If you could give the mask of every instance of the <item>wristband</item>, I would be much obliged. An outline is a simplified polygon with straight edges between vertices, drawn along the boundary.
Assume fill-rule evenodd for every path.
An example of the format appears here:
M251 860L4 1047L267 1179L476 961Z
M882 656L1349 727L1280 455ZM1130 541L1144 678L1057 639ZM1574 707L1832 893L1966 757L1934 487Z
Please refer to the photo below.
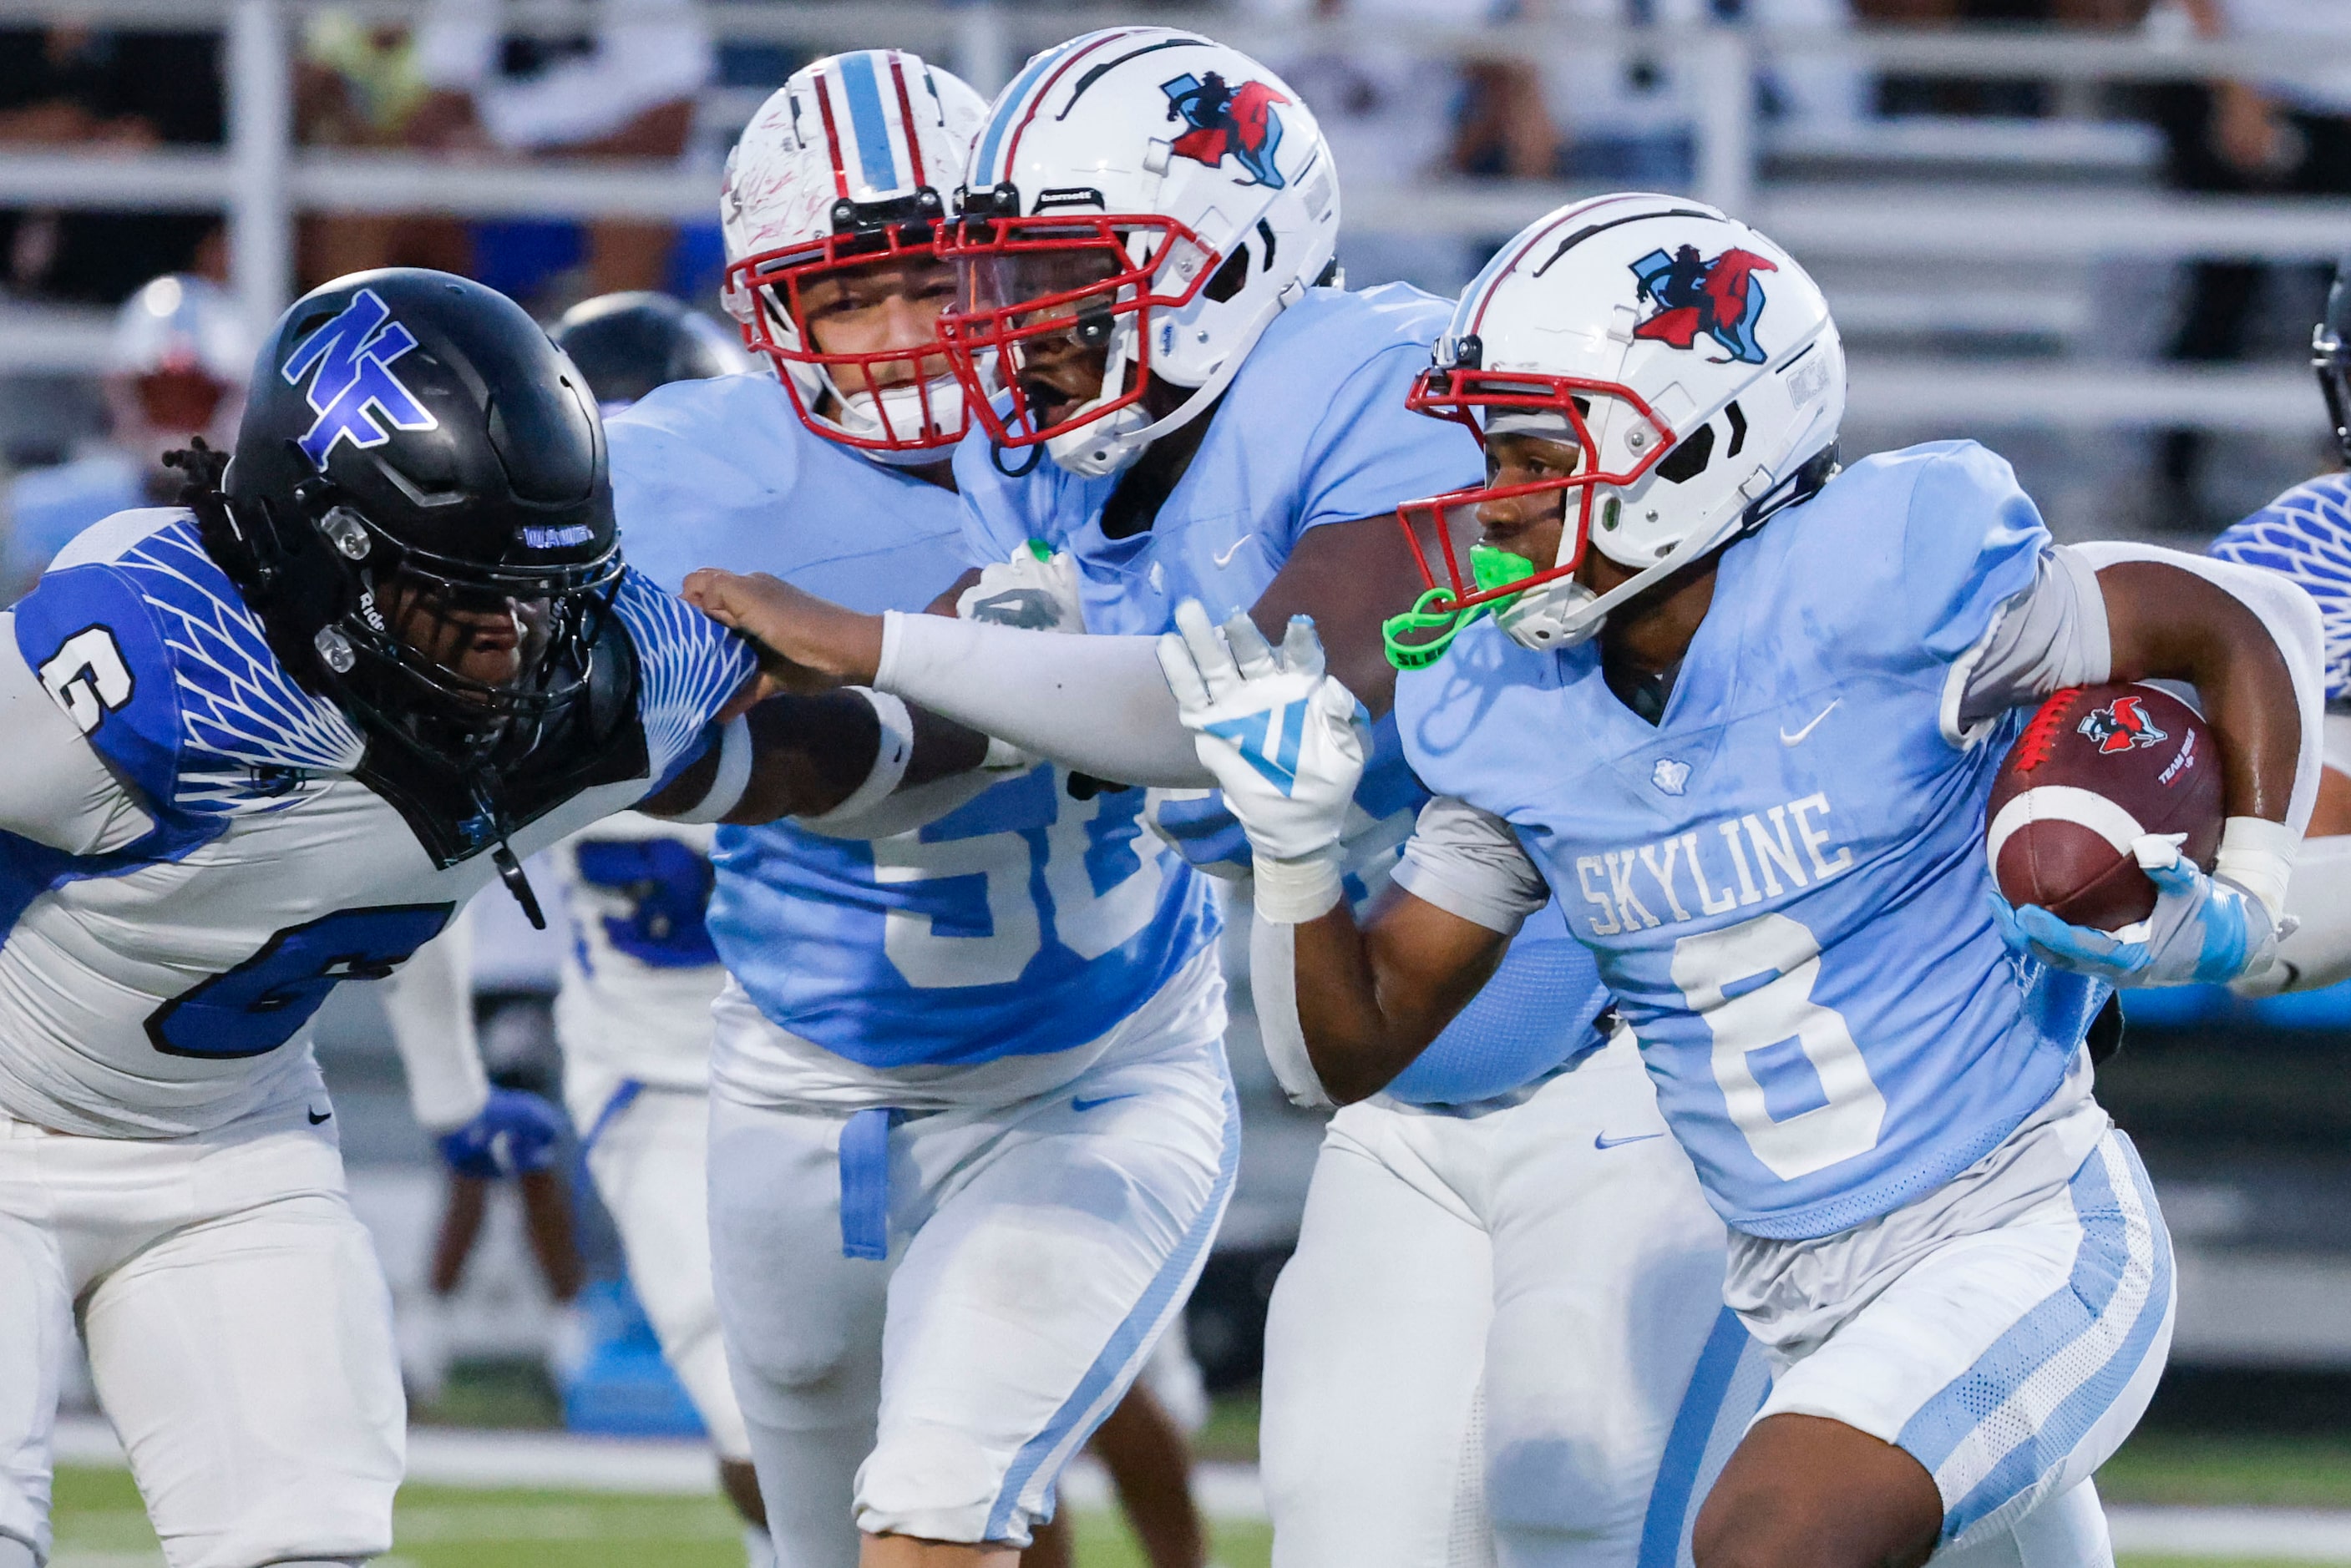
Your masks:
M2245 889L2262 902L2274 923L2283 916L2287 888L2301 836L2285 825L2251 816L2231 816L2226 820L2213 873Z
M1275 860L1261 856L1254 857L1254 906L1262 919L1281 924L1299 925L1323 916L1343 900L1343 850L1336 844L1295 859Z
M666 820L691 825L716 823L740 802L752 774L754 753L747 719L739 714L721 729L717 771L703 798L686 812L669 816Z
M874 709L880 726L875 759L867 776L847 797L824 813L804 815L796 819L803 826L821 833L831 825L858 817L897 790L911 762L914 747L913 725L906 703L893 695L861 687L847 688L863 697Z

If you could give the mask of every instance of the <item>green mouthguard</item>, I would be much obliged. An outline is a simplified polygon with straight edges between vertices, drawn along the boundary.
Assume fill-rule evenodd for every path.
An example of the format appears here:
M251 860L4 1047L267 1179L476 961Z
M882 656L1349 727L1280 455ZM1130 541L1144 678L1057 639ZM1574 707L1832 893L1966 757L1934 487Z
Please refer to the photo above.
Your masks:
M1383 622L1383 635L1387 659L1399 670L1422 669L1440 659L1461 630L1489 610L1506 605L1518 596L1509 594L1465 611L1447 607L1453 597L1449 589L1433 587L1419 597L1412 609ZM1532 576L1537 568L1524 556L1480 543L1470 547L1469 556L1474 583L1479 591L1502 588Z

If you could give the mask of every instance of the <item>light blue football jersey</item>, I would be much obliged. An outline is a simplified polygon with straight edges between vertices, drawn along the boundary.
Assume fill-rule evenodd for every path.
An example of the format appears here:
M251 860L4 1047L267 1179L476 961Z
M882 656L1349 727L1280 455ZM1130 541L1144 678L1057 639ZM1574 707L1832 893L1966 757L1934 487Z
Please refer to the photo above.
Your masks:
M1217 621L1254 605L1310 528L1391 513L1399 503L1477 483L1483 457L1459 426L1410 411L1404 402L1452 305L1401 284L1356 292L1320 287L1271 322L1225 393L1194 458L1147 529L1122 540L1104 537L1100 517L1117 479L1081 477L1042 460L1023 478L1008 478L983 441L967 441L956 455L972 548L983 561L1003 560L1031 537L1071 551L1079 564L1087 628L1101 635L1154 634L1171 628L1175 606L1196 597ZM1597 1043L1589 1024L1605 1002L1589 960L1553 917L1531 920L1487 991L1388 1090L1416 1103L1459 1104L1493 1097L1534 1079ZM1426 800L1384 720L1357 800L1376 818L1416 808ZM1197 860L1246 858L1246 844L1219 800L1162 814Z
M970 1064L1067 1049L1103 1034L1147 1000L1215 938L1217 919L1202 877L1141 827L1139 791L1073 800L1057 769L1044 766L995 786L921 830L884 840L836 839L788 824L719 829L708 927L718 954L764 1015L783 1029L871 1068ZM808 431L780 385L764 373L664 386L608 423L613 488L627 557L665 585L703 565L770 573L858 610L923 609L968 565L955 494Z
M1995 931L1983 840L1985 799L2023 714L2004 715L1960 744L1942 733L1941 711L1953 666L1985 633L2003 602L2030 586L2049 536L2006 462L1970 442L1946 442L1866 459L1722 556L1711 607L1687 653L1660 725L1637 719L1604 683L1595 644L1541 654L1518 647L1487 619L1464 633L1437 665L1402 678L1397 710L1407 754L1427 785L1505 817L1551 885L1637 1034L1666 1113L1718 1210L1734 1228L1769 1239L1807 1238L1845 1230L1938 1188L1997 1145L2054 1092L2106 990L2094 981L2011 958Z
M148 506L139 464L127 453L109 450L69 462L20 473L8 489L6 527L0 538L0 594L12 598L19 588L29 588L58 552L84 531L115 514Z
M2327 701L2340 704L2351 692L2351 474L2337 472L2320 476L2286 491L2263 508L2219 534L2208 552L2216 557L2277 571L2301 585L2319 606L2323 628Z

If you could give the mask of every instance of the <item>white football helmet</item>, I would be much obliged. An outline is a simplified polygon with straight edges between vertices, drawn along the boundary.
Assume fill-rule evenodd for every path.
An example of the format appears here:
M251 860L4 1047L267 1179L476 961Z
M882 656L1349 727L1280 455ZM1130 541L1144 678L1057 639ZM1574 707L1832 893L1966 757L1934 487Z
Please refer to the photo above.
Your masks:
M1241 53L1188 31L1130 26L1090 33L1034 57L992 107L941 251L959 262L963 295L940 328L984 426L1000 447L1042 446L1062 467L1087 476L1118 472L1153 441L1198 416L1219 395L1270 319L1333 272L1340 190L1329 151L1312 114L1273 73ZM1025 344L1043 349L1045 340L1107 356L1096 393L1041 425L1020 375ZM1141 403L1152 375L1192 394L1155 422Z
M1408 404L1419 411L1459 421L1479 436L1520 431L1574 444L1581 457L1572 476L1524 485L1477 487L1401 508L1408 531L1441 541L1447 581L1422 564L1432 587L1414 614L1391 624L1391 656L1405 663L1434 659L1468 610L1489 606L1510 636L1531 649L1564 648L1594 635L1611 609L1818 489L1831 474L1846 389L1843 348L1820 290L1788 253L1744 224L1692 200L1634 192L1563 206L1510 240L1466 291ZM1567 511L1556 560L1533 563L1479 550L1466 579L1457 557L1456 535L1475 537L1479 506L1533 492L1555 492ZM1587 547L1635 572L1628 581L1599 597L1573 579Z
M158 464L162 453L199 433L223 450L233 443L258 343L236 301L226 290L199 276L172 274L152 278L118 309L110 343L104 385L114 442Z
M987 109L978 94L958 78L902 50L848 52L819 59L793 75L754 115L727 159L720 209L727 266L721 299L742 326L746 345L770 360L810 428L885 462L932 463L969 428L962 386L932 344L866 353L820 353L805 331L800 295L816 280L893 259L911 266L935 267L935 235Z

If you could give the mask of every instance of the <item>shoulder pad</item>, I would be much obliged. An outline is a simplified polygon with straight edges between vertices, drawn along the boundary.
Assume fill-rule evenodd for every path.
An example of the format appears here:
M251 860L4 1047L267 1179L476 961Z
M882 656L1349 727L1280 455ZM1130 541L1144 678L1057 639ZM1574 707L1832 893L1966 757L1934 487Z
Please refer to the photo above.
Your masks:
M229 815L290 805L309 774L350 772L363 753L362 739L339 708L298 686L269 649L261 624L198 543L192 518L180 510L157 509L119 514L77 538L16 609L16 632L20 650L44 685L99 751L161 809L205 815Z

